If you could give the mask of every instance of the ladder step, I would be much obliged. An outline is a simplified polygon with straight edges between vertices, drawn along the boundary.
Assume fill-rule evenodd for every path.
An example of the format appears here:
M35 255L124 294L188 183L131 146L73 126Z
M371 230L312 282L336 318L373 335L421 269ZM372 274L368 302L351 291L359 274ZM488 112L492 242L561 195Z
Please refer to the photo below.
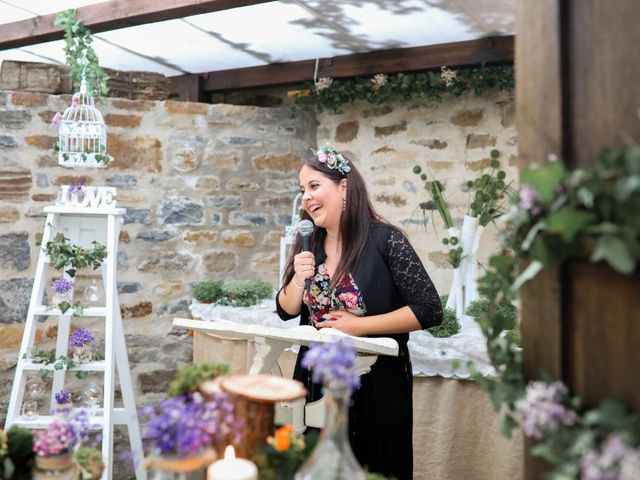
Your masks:
M93 362L89 362L83 363L75 367L70 368L66 368L65 364L61 370L76 371L104 371L106 366L106 362L102 361L97 361ZM35 363L28 361L22 361L21 364L23 369L29 371L38 371L44 369L44 370L55 371L54 364L50 364L44 365L39 363Z
M29 429L40 429L47 428L50 422L56 418L55 416L47 415L40 415L32 419L26 419L20 415L15 421L10 422L12 426L16 426ZM98 415L89 415L89 429L102 429L104 425L104 417L100 414ZM126 419L124 408L113 408L113 414L114 424L121 425L127 424Z
M106 307L88 307L84 308L81 317L106 317L106 313L107 311ZM34 309L34 315L42 315L47 316L62 315L61 310L57 308L53 308L41 305ZM70 309L67 314L71 313Z

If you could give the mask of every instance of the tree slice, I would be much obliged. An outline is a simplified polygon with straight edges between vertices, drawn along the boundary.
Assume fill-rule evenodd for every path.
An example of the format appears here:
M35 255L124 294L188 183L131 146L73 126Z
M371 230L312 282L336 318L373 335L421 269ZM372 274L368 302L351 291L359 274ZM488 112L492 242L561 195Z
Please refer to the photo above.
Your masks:
M292 401L304 397L307 391L301 382L294 380L271 375L262 374L260 375L234 375L221 377L220 384L220 388L227 393L245 398L252 401L266 403L274 403L280 401Z

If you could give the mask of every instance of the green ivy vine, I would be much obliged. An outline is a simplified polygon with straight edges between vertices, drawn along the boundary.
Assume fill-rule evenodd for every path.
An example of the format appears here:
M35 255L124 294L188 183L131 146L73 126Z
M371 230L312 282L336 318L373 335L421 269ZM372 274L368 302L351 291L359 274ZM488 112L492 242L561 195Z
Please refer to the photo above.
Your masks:
M321 79L316 85L312 81L304 83L301 89L294 97L295 105L302 109L316 109L320 111L327 110L335 113L339 112L342 105L361 100L374 104L381 104L390 101L423 99L441 102L443 95L450 94L458 97L472 92L477 95L481 95L488 90L496 88L505 91L512 91L514 87L514 69L512 65L490 66L483 64L479 67L450 70L443 67L442 71L432 71L420 73L399 73L391 75L379 74L373 77L358 77L343 79Z

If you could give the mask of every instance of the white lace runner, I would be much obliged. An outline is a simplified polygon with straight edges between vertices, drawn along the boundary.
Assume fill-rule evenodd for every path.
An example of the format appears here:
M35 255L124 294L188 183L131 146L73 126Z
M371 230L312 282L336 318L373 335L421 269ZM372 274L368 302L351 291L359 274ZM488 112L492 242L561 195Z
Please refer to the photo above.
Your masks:
M484 337L475 333L468 333L462 332L447 338L436 338L423 331L411 333L408 345L412 362L414 376L436 376L462 378L468 378L470 374L467 364L470 360L479 372L485 376L493 375L494 371L489 361L486 351L486 345ZM240 307L220 306L195 302L190 305L190 310L193 318L209 321L221 320L230 321L243 324L285 328L292 328L299 325L299 319L284 321L277 316L274 300L266 300L255 306L251 307ZM454 370L453 365L455 360L460 365Z

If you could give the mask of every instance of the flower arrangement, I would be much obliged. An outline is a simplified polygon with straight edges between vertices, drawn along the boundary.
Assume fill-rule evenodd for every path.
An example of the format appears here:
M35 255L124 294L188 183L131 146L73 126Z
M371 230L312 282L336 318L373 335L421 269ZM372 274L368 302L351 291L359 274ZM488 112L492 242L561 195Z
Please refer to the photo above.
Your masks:
M288 424L277 429L272 436L267 437L266 443L262 447L254 456L252 460L258 467L261 480L293 480L296 472L310 454L318 440L317 432L310 433L306 436L295 433L292 425Z
M74 281L63 277L53 280L51 284L53 291L57 294L65 294L71 291L74 287Z
M219 440L231 434L235 434L239 429L240 420L235 418L233 406L224 393L220 393L209 399L205 399L199 392L188 394L166 399L156 405L147 405L141 409L141 419L147 423L142 436L145 441L145 450L157 455L175 455L179 457L185 457L197 455L215 440Z
M57 404L62 405L67 404L71 402L71 394L70 392L63 389L56 393L55 393L54 397Z
M355 367L357 355L356 351L349 339L344 339L340 341L323 344L317 344L311 345L302 360L302 366L313 371L313 381L317 383L322 382L325 386L335 389L346 389L353 392L360 384L360 379Z
M553 156L547 164L530 168L521 173L521 190L512 196L512 208L504 217L506 225L502 228L504 248L501 254L492 256L486 273L479 281L479 290L486 301L486 308L479 312L478 321L487 340L488 353L497 373L495 379L474 375L474 379L488 392L496 409L502 411L503 433L509 435L512 429L519 426L525 435L538 440L531 453L545 459L553 466L552 479L640 478L640 417L618 401L607 399L594 408L584 411L578 398L570 396L567 387L549 377L527 383L523 375L522 350L506 332L516 328L516 318L508 312L517 300L519 288L546 266L573 258L583 258L595 263L602 261L621 274L630 274L636 271L640 258L640 226L637 213L640 209L640 149L634 144L617 149L602 148L596 166L569 171Z
M83 347L87 345L94 344L96 340L94 335L88 330L81 328L75 328L72 332L69 338L69 345L73 347Z
M498 160L500 153L498 149L493 149L490 154L491 158L490 163L490 171L487 173L482 173L477 179L467 181L466 188L475 195L469 206L469 215L478 218L478 222L481 226L485 226L505 213L508 196L514 192L510 183L506 183L506 172L500 168L500 161Z
M50 456L70 453L77 442L77 437L76 430L71 422L65 422L51 421L46 430L37 430L34 435L33 451L39 456Z
M76 271L80 268L85 268L90 267L95 270L100 267L107 255L106 247L93 240L94 248L89 250L71 243L69 239L59 233L54 240L48 241L44 248L45 253L49 256L52 266L57 270L63 269L71 278L75 277ZM40 246L42 244L37 241L36 245Z
M351 170L348 160L327 142L317 151L312 151L319 161L331 169L338 170L341 174L346 176Z
M75 196L78 200L82 200L85 194L85 190L84 189L85 185L84 181L79 181L79 182L71 184L69 187L68 191L70 195Z

